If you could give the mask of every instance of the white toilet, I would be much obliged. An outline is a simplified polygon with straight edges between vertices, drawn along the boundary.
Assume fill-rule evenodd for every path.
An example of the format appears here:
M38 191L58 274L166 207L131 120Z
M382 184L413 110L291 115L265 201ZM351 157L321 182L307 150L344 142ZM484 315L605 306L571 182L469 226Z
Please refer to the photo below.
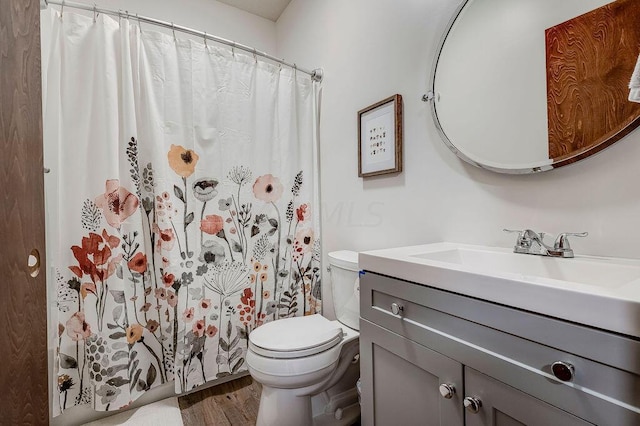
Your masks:
M251 376L263 386L256 426L352 425L360 415L356 385L359 375L359 293L357 252L339 251L328 253L334 305L338 321L331 321L320 315L283 319L263 325L250 333L246 360Z

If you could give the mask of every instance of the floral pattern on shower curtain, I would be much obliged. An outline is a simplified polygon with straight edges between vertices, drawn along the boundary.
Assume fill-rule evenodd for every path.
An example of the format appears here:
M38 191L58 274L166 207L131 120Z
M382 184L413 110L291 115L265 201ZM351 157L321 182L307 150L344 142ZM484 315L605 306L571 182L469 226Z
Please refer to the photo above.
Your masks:
M57 296L55 389L54 404L56 413L76 404L92 403L96 410L115 410L126 406L152 387L174 381L177 394L204 383L246 370L245 358L250 331L269 321L321 311L315 135L315 87L309 77L226 49L180 39L102 16L96 20L67 12L52 17L50 53L45 83L45 144L55 144L55 158L48 158L56 183L56 192L47 194L55 243L52 255Z

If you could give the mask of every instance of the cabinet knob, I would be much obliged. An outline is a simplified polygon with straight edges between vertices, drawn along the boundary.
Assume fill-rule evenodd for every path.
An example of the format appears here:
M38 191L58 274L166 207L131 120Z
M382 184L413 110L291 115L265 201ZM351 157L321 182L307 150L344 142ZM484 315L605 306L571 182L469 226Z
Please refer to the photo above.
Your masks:
M573 380L575 372L574 366L569 363L561 361L557 361L552 364L551 368L553 373L556 378L560 380L565 382Z
M400 315L403 313L404 309L403 305L399 304L394 302L394 303L391 304L391 312L395 315Z
M474 413L478 413L482 405L481 400L475 397L465 397L463 401L464 406L469 412Z
M440 394L446 399L451 399L455 394L455 389L454 385L450 384L440 384L439 389Z

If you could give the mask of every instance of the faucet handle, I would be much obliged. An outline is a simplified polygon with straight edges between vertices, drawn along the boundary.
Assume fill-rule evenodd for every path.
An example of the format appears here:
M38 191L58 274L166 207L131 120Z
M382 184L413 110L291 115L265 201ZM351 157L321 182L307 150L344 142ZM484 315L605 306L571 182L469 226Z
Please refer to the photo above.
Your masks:
M503 229L504 232L513 233L518 233L516 242L515 247L519 247L526 248L530 246L531 242L530 238L526 235L527 230L516 230L506 229L507 228Z
M588 232L574 233L567 232L559 234L555 241L554 245L554 249L559 250L570 250L571 248L568 238L570 236L580 237L584 237L588 236Z
M504 228L503 231L509 233L517 233L517 241L519 245L525 238L524 239L524 234L525 230L513 230Z

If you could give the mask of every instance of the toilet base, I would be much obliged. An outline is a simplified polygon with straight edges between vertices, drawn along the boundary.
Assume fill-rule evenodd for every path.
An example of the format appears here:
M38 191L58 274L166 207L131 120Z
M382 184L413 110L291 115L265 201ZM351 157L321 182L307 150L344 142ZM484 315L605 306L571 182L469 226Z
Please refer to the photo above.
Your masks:
M263 385L262 389L256 426L301 426L310 425L308 420L312 418L311 400L310 396L298 396L299 390L295 389L278 389Z
M294 389L279 389L263 386L256 426L350 426L360 417L360 409L355 388L329 398L325 391L313 397L309 396L298 396L299 391ZM325 409L312 414L312 406L324 405Z

